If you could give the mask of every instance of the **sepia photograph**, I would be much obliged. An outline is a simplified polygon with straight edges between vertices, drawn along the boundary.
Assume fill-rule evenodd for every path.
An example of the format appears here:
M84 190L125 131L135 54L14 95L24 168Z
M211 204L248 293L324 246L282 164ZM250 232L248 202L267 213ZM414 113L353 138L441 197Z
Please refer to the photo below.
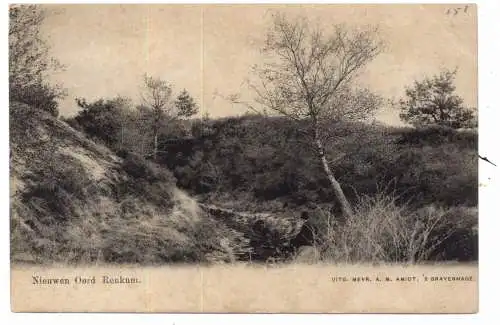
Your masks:
M11 4L9 8L9 132L11 309L18 312L154 312L291 313L476 313L478 304L478 164L494 167L496 163L478 152L478 37L476 5L472 4L109 4Z

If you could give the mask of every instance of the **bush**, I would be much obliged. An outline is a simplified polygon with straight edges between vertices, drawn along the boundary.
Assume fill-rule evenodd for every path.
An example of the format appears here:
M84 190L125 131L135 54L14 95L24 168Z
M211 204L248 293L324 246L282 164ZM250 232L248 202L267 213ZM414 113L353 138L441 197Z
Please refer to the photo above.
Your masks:
M125 99L119 97L109 100L100 99L91 103L87 103L85 99L76 99L77 104L82 110L73 118L69 124L81 130L92 139L104 142L104 144L112 149L116 149L119 144L121 139L120 137L123 126L123 121L125 113L124 108L126 104L126 99Z
M315 224L316 234L315 245L320 252L323 260L352 263L363 262L395 262L416 263L431 260L477 260L477 234L474 235L473 225L477 226L477 214L473 213L466 214L457 214L457 209L448 209L431 205L413 211L408 205L397 204L395 195L380 194L374 197L363 196L355 209L355 216L344 223L340 222L328 211L322 211ZM456 249L456 238L463 236L468 237L461 244L460 249ZM465 212L469 209L464 207L459 209Z
M13 88L11 86L10 93L10 101L17 101L31 106L35 108L49 113L56 118L59 115L57 99L63 97L64 93L56 87L46 85L38 84L23 87Z
M76 220L67 229L65 237L67 241L64 253L59 253L60 256L66 256L71 262L94 261L117 264L130 263L137 263L143 265L158 265L166 263L184 263L226 261L231 263L246 254L248 244L243 235L206 216L199 208L196 202L181 191L173 190L171 194L172 198L172 207L168 209L158 209L144 204L140 199L129 199L130 210L124 213L115 210L116 215L99 220L93 218Z
M159 166L152 162L148 161L139 155L127 151L121 150L118 155L123 158L121 165L116 172L125 172L127 176L114 185L115 196L118 201L122 201L131 196L136 197L159 206L167 208L171 206L171 189L175 187L176 181L175 177L166 169Z
M149 183L160 182L164 182L170 185L175 184L176 181L174 177L171 172L166 169L159 166L154 163L147 160L141 156L137 154L129 152L121 151L120 150L119 155L123 158L122 166L123 170L135 180L143 180Z
M112 156L110 151L94 144L62 122L35 108L17 102L10 105L11 139L11 181L15 190L11 194L11 258L14 262L82 264L95 263L133 263L150 264L194 262L235 261L249 255L248 241L243 234L220 222L212 219L199 209L196 201L175 188L176 180L169 171L135 154L123 150L119 152L121 159Z

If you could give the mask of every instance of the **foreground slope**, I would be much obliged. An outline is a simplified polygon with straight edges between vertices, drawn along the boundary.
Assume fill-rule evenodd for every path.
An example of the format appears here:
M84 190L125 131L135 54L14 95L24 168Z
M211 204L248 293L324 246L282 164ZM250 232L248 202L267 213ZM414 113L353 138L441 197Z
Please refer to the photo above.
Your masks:
M49 263L55 262L68 263L108 262L115 263L144 263L185 262L233 259L239 255L248 253L248 241L241 234L205 214L193 199L175 187L175 181L170 173L131 154L118 157L105 147L96 144L63 122L23 104L11 103L10 111L11 255L12 262Z

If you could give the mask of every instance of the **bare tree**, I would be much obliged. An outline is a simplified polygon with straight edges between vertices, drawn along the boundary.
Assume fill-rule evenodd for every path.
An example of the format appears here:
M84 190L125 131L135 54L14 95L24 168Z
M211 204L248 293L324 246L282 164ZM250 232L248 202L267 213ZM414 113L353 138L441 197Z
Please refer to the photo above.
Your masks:
M317 150L318 156L345 217L353 217L352 209L339 183L335 177L326 156L322 138L322 126L333 121L344 119L356 120L364 118L380 106L380 98L365 89L353 89L352 82L362 68L379 54L383 44L377 39L377 28L357 29L349 29L342 25L334 25L330 35L318 27L313 28L304 17L292 21L279 13L273 16L273 26L269 29L263 50L264 58L262 64L254 67L253 71L259 81L248 84L255 94L256 106L248 105L251 109L258 106L258 110L273 111L296 120L307 121L313 133L310 138Z
M144 88L141 94L142 104L146 109L151 109L152 113L152 118L153 146L153 158L156 162L158 151L158 138L160 129L163 123L169 123L181 118L187 118L197 114L199 108L193 99L186 90L183 90L175 100L173 97L173 86L164 80L146 75L144 77Z
M153 145L153 158L156 162L158 150L158 135L162 120L165 116L169 117L173 115L174 106L172 100L172 86L166 81L159 78L154 78L145 74L144 79L144 90L141 95L142 101L145 106L152 109L153 115L152 127L154 144Z

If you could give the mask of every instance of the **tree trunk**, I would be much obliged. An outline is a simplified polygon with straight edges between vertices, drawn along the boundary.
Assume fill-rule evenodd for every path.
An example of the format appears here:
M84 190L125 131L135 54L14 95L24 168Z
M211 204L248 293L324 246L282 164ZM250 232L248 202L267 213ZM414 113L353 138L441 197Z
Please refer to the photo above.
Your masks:
M160 127L160 117L161 111L158 109L157 109L153 112L155 112L155 118L153 128L154 143L153 152L153 161L156 162L157 162L158 142L158 135Z
M315 143L322 166L330 182L336 198L341 208L343 214L345 218L349 218L353 217L353 212L351 207L339 183L336 179L328 164L322 142L319 136L319 132L317 126L314 126L314 139Z
M154 140L153 157L153 161L156 162L157 160L158 143L158 132L155 128L154 135Z

